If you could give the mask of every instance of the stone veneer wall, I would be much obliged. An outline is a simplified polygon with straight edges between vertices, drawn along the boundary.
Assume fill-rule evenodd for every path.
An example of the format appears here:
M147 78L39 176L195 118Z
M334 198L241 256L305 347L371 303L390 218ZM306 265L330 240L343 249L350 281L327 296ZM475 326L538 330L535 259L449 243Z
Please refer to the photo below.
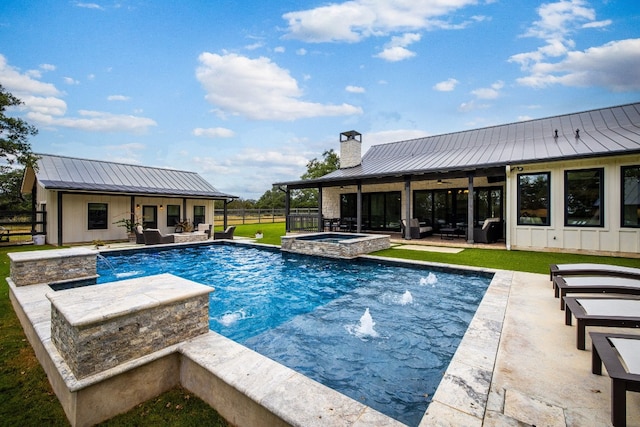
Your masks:
M47 295L51 302L51 340L78 379L84 378L197 336L209 332L208 315L209 292L214 289L168 274L154 276L74 289Z
M43 283L49 283L76 279L93 278L97 275L96 264L96 251L84 248L74 248L43 251L9 253L10 263L10 276L16 286L22 286Z
M285 236L281 238L281 250L289 252L299 253L309 255L322 256L326 257L351 259L363 254L366 254L380 250L387 249L390 247L390 239L388 235L366 235L361 238L350 238L340 242L324 242L316 240L301 240L296 238L297 236Z

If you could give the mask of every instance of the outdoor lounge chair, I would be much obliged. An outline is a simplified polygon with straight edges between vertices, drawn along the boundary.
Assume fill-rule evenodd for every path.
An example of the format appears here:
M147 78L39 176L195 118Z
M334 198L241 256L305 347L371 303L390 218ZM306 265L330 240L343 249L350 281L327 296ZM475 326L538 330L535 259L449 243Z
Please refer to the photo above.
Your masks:
M564 297L565 305L565 325L572 325L572 315L577 319L577 348L581 350L585 350L585 330L587 326L625 327L632 328L636 328L640 327L640 299L634 298L579 297Z
M214 239L228 239L232 240L233 239L233 235L236 227L234 226L229 226L222 232L214 232Z
M197 227L197 231L205 233L207 236L207 238L211 238L212 224L204 223L200 223Z
M143 232L143 228L140 224L133 229L133 230L136 237L136 244L145 244L144 234Z
M626 391L640 392L640 336L634 335L598 333L590 333L593 346L592 357L592 374L602 375L603 362L611 380L611 421L614 427L626 426Z
M634 279L622 277L600 276L579 276L571 277L556 276L553 280L555 297L560 299L560 308L564 311L564 298L567 293L612 293L640 295L640 279Z
M636 278L640 279L640 268L627 267L607 264L587 263L577 263L573 264L550 264L550 280L553 280L554 277L558 275L567 276L610 276Z
M502 223L499 218L487 218L484 222L482 227L474 227L473 233L473 238L474 242L479 243L494 243L498 241L498 239L502 237Z
M158 229L143 229L144 240L146 245L152 245L159 244L174 243L175 239L173 235L165 235L161 233Z
M426 224L422 225L417 218L413 218L409 220L409 230L411 239L420 239L424 237L431 236L433 232L433 227ZM407 235L405 232L406 226L406 220L402 219L401 222L401 227L403 236Z

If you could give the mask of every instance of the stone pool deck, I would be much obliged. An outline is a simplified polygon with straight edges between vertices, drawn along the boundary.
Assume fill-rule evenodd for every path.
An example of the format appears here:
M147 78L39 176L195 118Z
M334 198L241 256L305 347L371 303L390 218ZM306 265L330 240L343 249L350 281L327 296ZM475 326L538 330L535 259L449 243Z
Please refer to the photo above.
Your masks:
M420 426L610 426L610 381L607 375L597 376L590 373L591 358L590 341L586 351L577 350L575 344L575 326L564 326L564 313L559 308L559 301L554 298L548 275L499 271L446 373ZM170 382L179 382L199 395L208 391L209 396L200 396L216 407L235 408L239 414L248 413L248 404L254 402L253 415L247 418L226 417L235 425L365 426L394 425L398 423L348 399L343 400L333 392L212 332L204 336L166 349L159 355L163 360L170 357L162 368L181 366L180 370ZM31 323L30 341L37 335L43 340L36 352L53 352L49 337L50 309L45 296L47 289L27 286L11 289L24 312L20 319ZM627 393L628 426L640 426L640 393ZM86 380L78 381L66 371L67 380L77 387L83 387ZM613 328L589 328L613 331Z

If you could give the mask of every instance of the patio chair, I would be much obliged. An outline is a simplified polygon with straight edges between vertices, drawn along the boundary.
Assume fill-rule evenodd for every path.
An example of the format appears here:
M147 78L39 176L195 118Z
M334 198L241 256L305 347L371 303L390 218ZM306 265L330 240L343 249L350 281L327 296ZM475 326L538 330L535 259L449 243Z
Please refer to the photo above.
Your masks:
M133 229L133 230L136 237L136 244L145 244L145 241L143 232L143 228L140 224Z
M233 239L233 235L236 227L234 226L229 226L222 232L214 232L214 239L227 239L231 240Z
M603 362L611 381L611 421L614 427L626 426L626 391L640 392L640 336L636 335L597 333L591 331L592 348L592 374L601 375Z
M205 233L207 236L207 238L211 238L211 233L213 225L212 224L204 223L200 223L197 227L197 231Z
M627 267L607 264L587 263L577 263L573 264L550 264L550 281L557 275L568 276L592 275L636 278L640 279L640 268Z
M173 235L165 235L161 233L158 229L143 229L144 240L146 245L165 244L170 243L174 243L175 239Z
M502 237L502 223L499 218L486 218L482 226L483 227L474 227L474 242L479 243L494 243L498 241L498 239Z
M409 220L409 231L411 239L420 239L424 237L431 236L433 232L433 228L425 222L423 226L416 217ZM406 220L401 220L401 225L402 235L406 236L405 230L407 225L406 224Z
M579 276L571 277L556 276L553 281L555 297L560 299L560 307L562 311L565 308L564 299L567 293L616 293L623 294L640 295L640 279L634 279L622 277L600 276Z
M578 349L585 350L585 330L587 326L623 327L628 328L636 328L640 327L640 299L636 298L576 297L564 297L565 305L565 324L570 326L572 323L572 316L576 318L577 322L577 337L576 344Z

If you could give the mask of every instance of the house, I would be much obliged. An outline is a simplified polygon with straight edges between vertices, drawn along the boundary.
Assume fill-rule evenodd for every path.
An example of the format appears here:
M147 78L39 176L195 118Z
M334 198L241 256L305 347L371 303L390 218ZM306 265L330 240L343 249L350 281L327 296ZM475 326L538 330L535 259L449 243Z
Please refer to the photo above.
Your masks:
M275 183L285 191L306 188L319 188L319 212L315 222L318 230L323 228L323 219L334 217L360 231L400 232L402 219L418 219L420 223L447 237L459 236L474 244L474 232L490 217L499 224L498 238L504 241L507 249L538 250L630 256L640 257L640 102L625 105L372 146L365 154L361 157L361 134L355 131L343 132L340 136L341 168L318 179ZM288 215L287 231L296 231L297 217ZM408 229L403 238L412 239Z
M36 211L46 215L45 233L48 244L59 245L97 241L112 241L128 239L126 229L116 222L126 219L140 223L146 228L157 228L164 232L174 232L176 222L188 220L196 226L200 223L213 223L214 200L230 201L238 197L220 192L200 176L192 172L45 154L36 154L39 158L35 169L30 167L26 168L22 185L22 193L32 193L34 216Z

